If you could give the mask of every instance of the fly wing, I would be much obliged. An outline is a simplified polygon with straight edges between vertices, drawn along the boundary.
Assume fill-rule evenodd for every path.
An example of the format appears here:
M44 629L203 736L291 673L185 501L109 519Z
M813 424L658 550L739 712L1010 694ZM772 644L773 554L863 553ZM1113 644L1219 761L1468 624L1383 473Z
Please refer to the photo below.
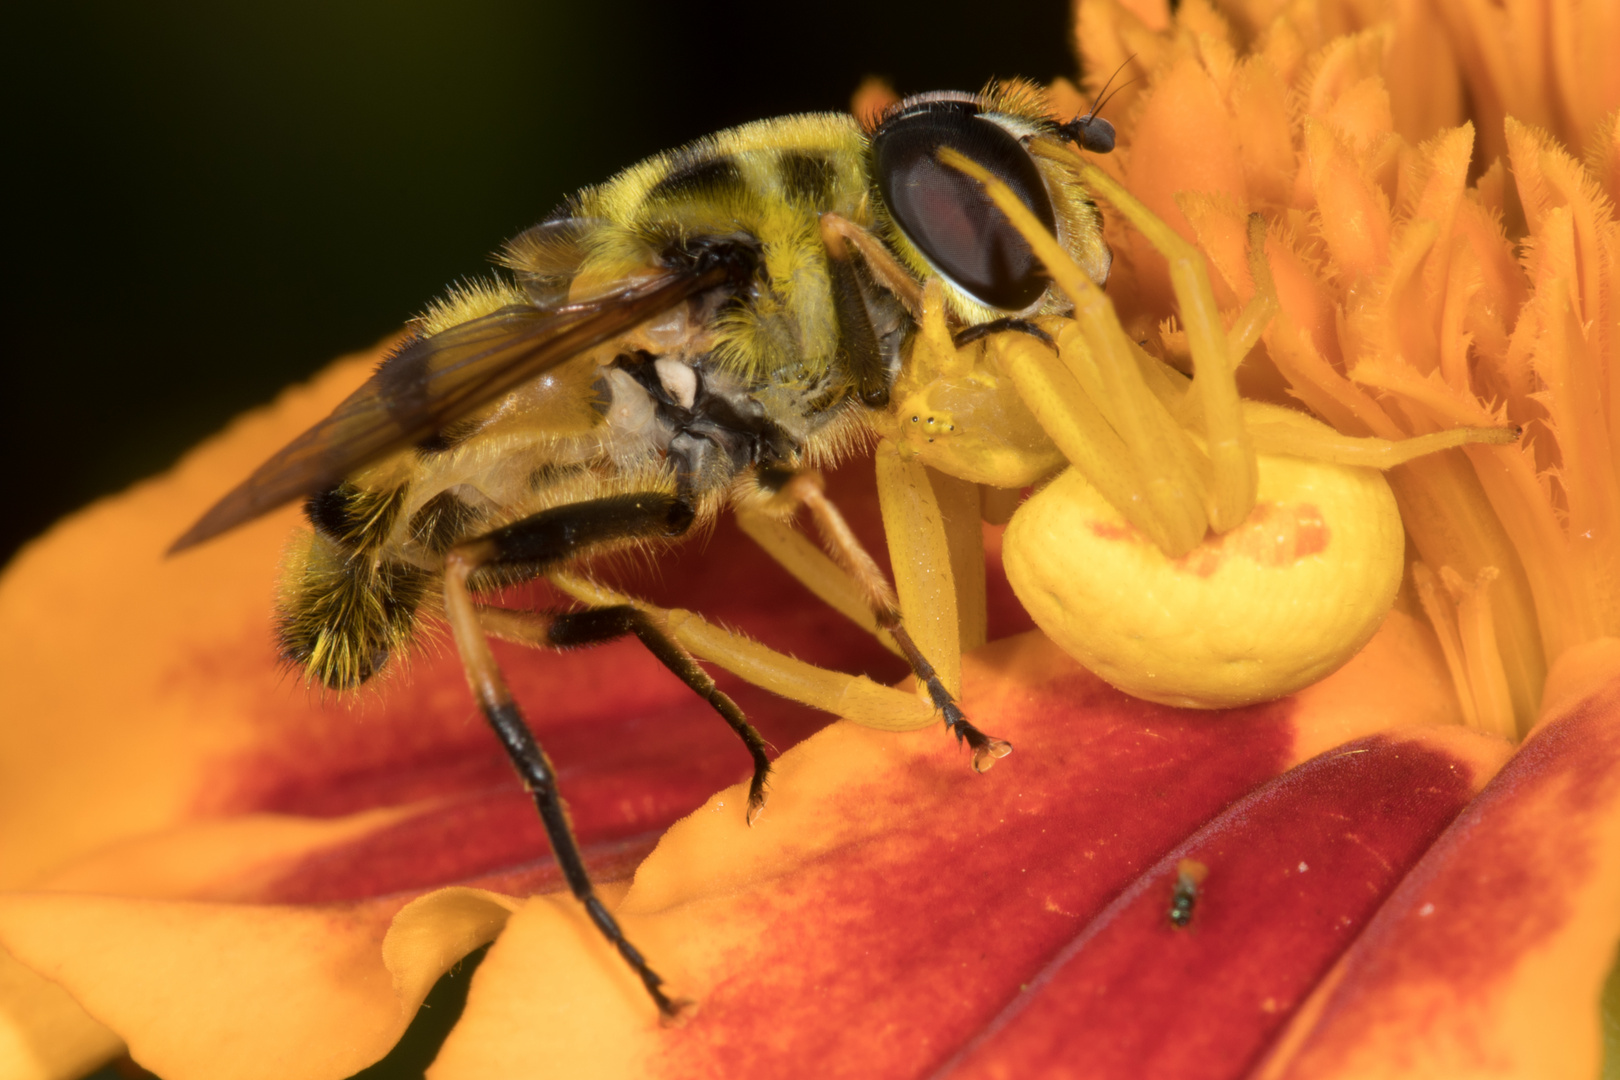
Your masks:
M427 437L551 367L596 346L728 279L728 269L716 266L701 271L671 272L647 279L599 299L552 307L512 305L437 333L406 342L328 416L283 448L216 504L170 547L171 555L269 512L293 499L330 488L362 466Z

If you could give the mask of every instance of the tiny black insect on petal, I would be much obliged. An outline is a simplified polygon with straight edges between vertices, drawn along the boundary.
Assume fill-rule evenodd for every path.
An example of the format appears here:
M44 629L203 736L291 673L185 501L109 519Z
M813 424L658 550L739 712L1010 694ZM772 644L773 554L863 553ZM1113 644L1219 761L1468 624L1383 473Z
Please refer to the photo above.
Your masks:
M1177 878L1173 886L1171 903L1167 914L1172 925L1177 928L1185 928L1191 921L1199 893L1199 887L1208 874L1208 868L1203 863L1190 859L1181 859L1177 867Z

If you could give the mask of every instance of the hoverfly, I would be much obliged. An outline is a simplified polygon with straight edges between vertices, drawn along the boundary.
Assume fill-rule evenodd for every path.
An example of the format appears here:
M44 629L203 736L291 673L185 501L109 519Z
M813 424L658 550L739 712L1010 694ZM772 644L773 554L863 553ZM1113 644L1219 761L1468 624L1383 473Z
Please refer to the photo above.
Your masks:
M594 892L545 757L489 650L486 633L545 647L583 646L634 634L733 727L754 759L748 820L762 807L770 764L762 737L672 636L634 606L620 604L575 611L515 611L479 603L478 593L551 574L608 550L672 541L739 503L766 505L781 518L808 504L838 563L862 586L877 623L891 634L955 735L972 746L980 769L1011 748L971 725L903 627L893 592L822 495L813 474L866 439L907 359L924 284L941 282L959 334L975 337L1004 330L1044 333L1025 320L1068 308L1025 241L973 180L938 163L941 147L962 153L1001 177L1098 283L1111 262L1096 208L1071 167L1031 146L1112 148L1112 128L1093 114L1059 125L1033 86L1014 82L977 93L931 93L900 101L868 132L847 114L800 115L734 128L633 166L509 241L498 259L511 275L458 289L431 306L364 385L225 496L173 545L178 552L300 497L310 524L285 566L277 632L282 656L324 686L346 690L369 680L411 644L419 618L429 613L448 622L476 701L532 795L569 888L669 1016L677 1007Z

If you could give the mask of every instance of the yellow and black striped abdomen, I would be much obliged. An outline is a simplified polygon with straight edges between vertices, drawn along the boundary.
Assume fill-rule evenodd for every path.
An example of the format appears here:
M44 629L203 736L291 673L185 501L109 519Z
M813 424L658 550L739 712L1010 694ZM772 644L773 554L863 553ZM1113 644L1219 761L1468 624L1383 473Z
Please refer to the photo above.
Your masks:
M305 670L310 680L332 689L354 689L380 671L391 656L405 651L413 638L418 609L434 590L435 576L421 568L385 557L385 545L404 504L404 488L368 491L345 484L312 497L305 506L314 530L296 539L283 568L277 607L276 637L282 659Z

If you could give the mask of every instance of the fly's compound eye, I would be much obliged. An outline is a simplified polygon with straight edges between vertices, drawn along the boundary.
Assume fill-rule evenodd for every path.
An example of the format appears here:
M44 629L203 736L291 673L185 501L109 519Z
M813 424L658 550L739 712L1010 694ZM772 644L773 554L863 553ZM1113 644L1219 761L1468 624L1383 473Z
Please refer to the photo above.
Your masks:
M887 119L872 136L875 172L881 196L896 224L933 267L982 304L1006 311L1023 311L1039 300L1048 285L1045 272L1029 246L974 179L938 162L937 152L946 146L980 164L1008 186L1050 232L1054 227L1054 211L1035 162L1012 134L979 114L973 103L952 100L924 102Z

